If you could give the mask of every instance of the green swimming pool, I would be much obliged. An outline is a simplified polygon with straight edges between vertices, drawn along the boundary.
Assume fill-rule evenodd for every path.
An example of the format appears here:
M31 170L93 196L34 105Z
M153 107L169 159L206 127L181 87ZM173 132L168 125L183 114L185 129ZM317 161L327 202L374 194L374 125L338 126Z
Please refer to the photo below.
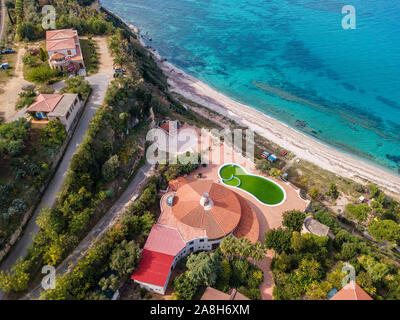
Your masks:
M283 188L273 181L261 176L249 174L240 165L234 164L224 164L219 170L219 176L223 183L231 187L239 188L247 192L256 198L260 202L266 205L272 206L276 206L284 202L286 198L286 194Z

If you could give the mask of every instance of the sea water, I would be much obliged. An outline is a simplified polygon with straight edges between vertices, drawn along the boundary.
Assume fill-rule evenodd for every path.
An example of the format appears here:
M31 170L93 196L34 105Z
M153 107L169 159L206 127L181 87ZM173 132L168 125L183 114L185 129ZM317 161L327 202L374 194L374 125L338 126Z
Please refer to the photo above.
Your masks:
M324 0L101 0L102 4L128 22L140 28L142 33L152 38L150 44L172 63L233 99L253 107L326 144L394 171L400 166L400 0L354 0L350 1ZM342 28L342 8L346 5L352 5L356 11L356 29L346 29Z

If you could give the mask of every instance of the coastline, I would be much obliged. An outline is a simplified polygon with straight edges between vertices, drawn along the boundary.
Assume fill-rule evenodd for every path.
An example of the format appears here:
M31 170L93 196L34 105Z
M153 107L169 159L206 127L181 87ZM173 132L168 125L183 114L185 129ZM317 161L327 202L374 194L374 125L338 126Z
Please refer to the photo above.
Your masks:
M235 121L240 125L251 128L261 136L292 152L299 158L310 162L326 170L341 176L361 182L360 180L367 180L394 193L400 194L400 176L397 175L378 166L352 156L318 141L255 109L234 100L217 91L205 83L183 71L162 58L155 49L149 48L142 39L139 28L126 22L111 11L103 7L107 11L111 13L127 25L133 33L137 35L138 40L147 51L153 57L157 64L167 77L171 92L175 92L192 101Z

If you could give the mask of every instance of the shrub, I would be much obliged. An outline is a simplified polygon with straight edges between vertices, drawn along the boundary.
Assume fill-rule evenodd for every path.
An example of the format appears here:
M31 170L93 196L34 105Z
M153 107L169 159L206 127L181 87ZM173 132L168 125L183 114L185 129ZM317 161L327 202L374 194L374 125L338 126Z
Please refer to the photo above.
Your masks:
M368 230L375 239L380 240L385 240L393 242L397 242L398 239L399 241L400 235L400 228L398 224L392 220L377 220L379 221L374 221L368 225Z
M113 155L115 156L110 157L104 164L102 168L102 174L105 180L107 181L111 181L115 178L118 173L119 167L120 167L120 163L118 155Z
M59 71L55 69L50 68L50 66L46 63L42 63L39 67L33 68L32 69L28 71L26 76L27 80L36 83L43 83L47 82L58 75Z

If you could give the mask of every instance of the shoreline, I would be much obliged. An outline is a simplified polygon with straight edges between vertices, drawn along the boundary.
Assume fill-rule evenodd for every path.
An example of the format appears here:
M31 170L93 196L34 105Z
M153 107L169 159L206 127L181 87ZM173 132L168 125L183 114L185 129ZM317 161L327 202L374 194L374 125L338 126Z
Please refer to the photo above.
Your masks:
M367 180L394 193L400 194L400 176L378 166L352 156L316 140L265 114L251 107L236 101L219 92L200 80L190 75L162 58L154 48L149 48L143 40L139 28L119 18L137 36L138 40L150 55L152 55L157 64L167 77L171 92L175 92L190 100L234 121L243 126L251 128L260 135L278 145L294 153L296 157L307 161L335 174L361 182L360 180Z

